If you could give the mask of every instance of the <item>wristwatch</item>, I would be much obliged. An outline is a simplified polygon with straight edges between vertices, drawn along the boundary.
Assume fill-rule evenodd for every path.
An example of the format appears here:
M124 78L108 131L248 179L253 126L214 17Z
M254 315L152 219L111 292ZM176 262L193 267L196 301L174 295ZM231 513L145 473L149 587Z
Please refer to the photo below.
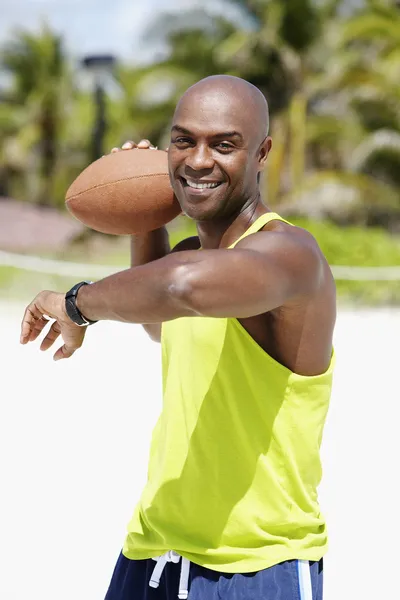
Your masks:
M77 294L80 288L85 285L89 285L94 282L88 281L83 281L76 284L66 293L65 298L65 307L67 314L72 321L76 324L80 326L87 326L95 323L98 321L92 321L83 316L76 304L76 300Z

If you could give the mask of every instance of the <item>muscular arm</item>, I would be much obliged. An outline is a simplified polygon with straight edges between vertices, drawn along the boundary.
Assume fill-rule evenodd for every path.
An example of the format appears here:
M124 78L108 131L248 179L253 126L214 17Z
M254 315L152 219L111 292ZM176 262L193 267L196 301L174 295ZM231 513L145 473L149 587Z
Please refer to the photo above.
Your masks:
M92 285L83 287L78 296L78 307L85 316L92 320L103 319L137 323L158 323L185 316L231 317L244 318L266 312L311 293L319 286L322 275L322 259L317 246L310 236L301 236L286 232L260 232L242 240L234 249L207 250L196 252L189 250L173 253L147 264L129 269L106 278Z

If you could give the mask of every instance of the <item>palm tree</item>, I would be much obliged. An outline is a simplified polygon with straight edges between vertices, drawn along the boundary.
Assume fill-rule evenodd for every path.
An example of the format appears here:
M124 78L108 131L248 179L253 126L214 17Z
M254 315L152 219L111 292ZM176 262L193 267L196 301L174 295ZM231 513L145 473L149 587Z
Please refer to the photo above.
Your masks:
M386 2L375 0L349 18L338 20L334 25L333 35L324 37L324 47L317 53L322 56L325 48L325 70L317 70L310 80L310 105L307 123L307 150L314 165L321 169L317 177L311 172L302 189L292 190L289 209L317 214L325 202L327 214L335 213L338 220L342 216L367 223L387 225L391 217L398 222L400 210L400 87L397 77L400 66L399 44L400 38L400 13L396 7L388 7ZM320 196L319 206L315 205L315 195Z
M242 76L250 81L262 90L268 99L273 115L287 108L293 95L303 90L305 81L310 72L323 67L323 55L315 53L315 48L321 46L327 31L338 18L344 4L344 0L289 0L285 3L278 0L229 0L228 4L238 7L243 17L233 33L221 45L218 52L223 63L239 70Z
M2 101L13 112L15 125L6 132L5 144L10 144L14 139L14 145L24 147L25 157L23 162L37 173L37 177L32 188L26 192L29 197L32 193L35 201L42 204L51 204L53 200L53 190L59 155L59 146L60 132L67 113L72 91L71 76L60 38L45 25L38 36L24 31L17 31L13 39L4 47L1 58L1 67L12 76L13 85Z
M271 124L274 146L269 162L266 192L270 204L283 203L282 210L362 222L383 222L388 214L399 213L400 154L399 115L399 61L400 15L397 8L388 8L386 1L373 0L354 15L343 14L343 3L339 1L320 3L304 1L276 2L272 0L234 0L252 19L253 29L250 35L244 28L237 30L220 45L219 55L228 64L232 62L239 67L242 76L259 86L269 99L273 116Z
M400 11L398 6L388 4L382 0L375 0L371 3L372 9L363 12L348 21L344 27L342 43L345 48L354 51L356 58L342 77L342 89L346 90L351 106L356 107L359 118L366 135L353 160L353 168L363 172L368 172L393 184L400 186L399 168L400 164L400 87L398 76L400 68Z

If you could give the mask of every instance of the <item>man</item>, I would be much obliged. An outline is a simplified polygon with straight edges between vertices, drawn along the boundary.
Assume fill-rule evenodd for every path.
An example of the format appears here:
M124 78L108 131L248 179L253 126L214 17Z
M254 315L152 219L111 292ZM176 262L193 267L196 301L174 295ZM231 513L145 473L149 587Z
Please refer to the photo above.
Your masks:
M47 350L61 334L65 343L55 354L55 359L68 358L81 346L87 328L78 326L105 319L144 324L151 337L162 342L164 405L152 441L148 481L135 512L107 594L106 600L165 600L177 597L193 600L314 600L322 598L322 559L327 547L326 527L318 506L317 489L321 476L319 449L330 396L333 365L332 338L335 320L335 285L329 268L312 235L273 214L262 202L258 183L272 143L268 133L268 106L261 92L246 81L231 76L213 76L192 85L179 102L173 119L168 157L171 182L184 213L196 221L198 237L184 240L170 253L165 228L132 238L132 268L89 285L79 285L68 295L42 291L26 309L22 325L21 343L35 340L47 323L45 314L55 319L40 347Z

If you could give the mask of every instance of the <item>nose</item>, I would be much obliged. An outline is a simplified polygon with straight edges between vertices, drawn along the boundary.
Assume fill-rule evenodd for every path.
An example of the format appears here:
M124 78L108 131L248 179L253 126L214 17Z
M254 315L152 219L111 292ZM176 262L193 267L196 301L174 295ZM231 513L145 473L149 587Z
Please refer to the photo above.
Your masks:
M194 171L208 170L213 169L215 162L212 155L212 151L204 144L199 144L192 148L191 148L186 159L185 163L188 168Z

